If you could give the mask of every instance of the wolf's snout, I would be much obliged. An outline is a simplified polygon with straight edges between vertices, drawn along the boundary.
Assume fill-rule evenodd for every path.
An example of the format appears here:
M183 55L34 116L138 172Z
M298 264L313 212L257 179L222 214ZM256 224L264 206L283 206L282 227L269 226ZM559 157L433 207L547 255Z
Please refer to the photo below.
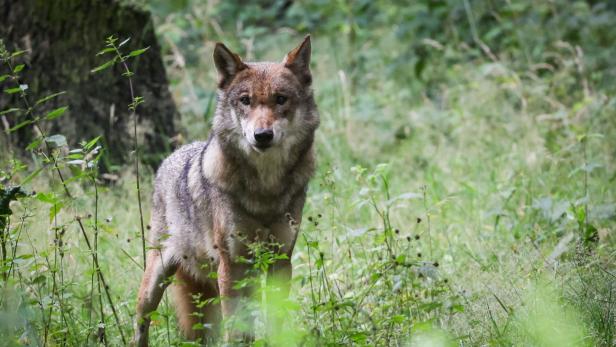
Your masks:
M271 129L257 128L254 133L254 137L259 147L266 147L270 145L274 137L274 133L272 129Z

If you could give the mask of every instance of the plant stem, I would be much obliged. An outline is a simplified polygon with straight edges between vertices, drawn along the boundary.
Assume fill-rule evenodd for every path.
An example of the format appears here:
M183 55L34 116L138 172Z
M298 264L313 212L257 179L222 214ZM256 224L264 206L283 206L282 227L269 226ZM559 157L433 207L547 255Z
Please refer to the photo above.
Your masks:
M138 104L135 95L131 76L133 75L126 62L127 58L121 55L118 47L112 42L110 44L115 51L116 55L120 60L125 71L124 75L126 75L129 83L129 88L132 102L129 108L131 111L131 116L133 119L133 145L135 156L134 165L135 169L137 197L140 220L140 226L142 246L143 266L144 272L146 268L146 250L145 233L140 185L140 173L139 164L140 158L139 154L137 130L138 116L136 111Z

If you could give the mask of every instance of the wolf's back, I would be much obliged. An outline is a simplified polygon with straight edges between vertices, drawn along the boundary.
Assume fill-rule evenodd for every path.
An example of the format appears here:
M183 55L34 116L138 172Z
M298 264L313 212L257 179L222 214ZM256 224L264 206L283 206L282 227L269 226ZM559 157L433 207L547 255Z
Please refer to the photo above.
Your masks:
M173 210L186 212L190 209L192 204L190 192L188 188L188 175L192 166L201 164L200 156L207 146L208 142L201 141L182 146L163 161L157 172L154 184L152 211L152 219L151 242L158 238L163 230L167 228L169 223L174 221L168 218L174 219L180 216L167 215L166 210Z

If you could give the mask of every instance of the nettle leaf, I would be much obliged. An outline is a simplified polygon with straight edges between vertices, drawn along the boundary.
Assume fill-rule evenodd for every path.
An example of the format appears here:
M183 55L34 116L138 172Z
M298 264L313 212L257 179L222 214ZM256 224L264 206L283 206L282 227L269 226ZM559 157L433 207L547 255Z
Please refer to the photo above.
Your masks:
M8 130L9 134L11 132L17 131L17 130L22 128L28 125L33 123L33 121L31 120L26 120L20 123L19 123L13 127Z
M49 214L50 222L54 220L57 215L64 206L64 204L58 196L53 193L36 193L36 199L44 203L52 205L49 210Z
M91 140L83 146L85 150L89 150L99 141L102 136L98 135L100 136L98 136Z
M146 48L135 50L130 52L127 57L133 57L138 56L146 52L149 48L150 47L146 47Z
M91 70L91 73L95 73L106 69L113 65L116 61L116 58L114 58L97 67Z
M106 48L98 52L96 55L97 56L103 55L107 53L115 51L116 50L112 47L107 47L109 48Z
M4 115L10 113L12 113L17 112L22 110L18 108L10 108L6 110L0 112L0 115Z
M65 91L60 91L62 92L55 93L40 99L35 102L35 106L40 104L46 102L51 99L64 94L67 92Z
M9 94L14 94L22 91L23 90L19 87L15 87L13 88L8 88L4 89L4 93Z
M40 192L36 194L36 199L42 202L50 204L54 204L58 202L59 201L55 194L50 192L51 193L49 193Z
M48 113L45 117L45 119L49 120L53 120L63 115L68 108L68 106L65 106L58 108Z
M27 151L32 151L38 148L42 142L42 138L37 138L29 144L26 148Z
M26 50L19 50L21 51L16 51L11 54L10 58L13 58L23 54L27 52Z
M59 148L67 145L67 142L65 136L60 134L56 134L46 138L45 140L48 145L53 148Z
M60 211L61 211L64 206L64 203L60 201L51 206L49 210L49 221L52 222Z
M22 71L24 69L25 65L26 64L20 64L14 67L16 68L13 69L13 73L17 73Z

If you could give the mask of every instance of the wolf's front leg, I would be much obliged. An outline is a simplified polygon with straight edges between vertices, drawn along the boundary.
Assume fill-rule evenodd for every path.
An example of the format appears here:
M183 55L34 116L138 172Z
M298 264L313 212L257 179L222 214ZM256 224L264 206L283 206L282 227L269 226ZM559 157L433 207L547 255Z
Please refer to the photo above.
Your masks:
M218 229L215 233L215 247L218 251L219 261L217 272L217 278L220 298L221 300L221 311L224 324L224 338L226 342L231 342L240 339L246 341L250 341L254 335L251 330L252 322L244 316L246 312L241 312L241 305L246 297L247 291L235 289L234 284L245 277L248 267L244 264L233 261L225 235L225 231ZM242 331L238 331L238 322L241 322L240 327L243 327Z
M280 288L282 297L286 298L288 296L292 277L292 270L291 259L293 251L298 235L300 222L302 217L301 212L303 205L303 197L296 205L293 213L289 213L285 215L284 219L272 224L271 229L272 235L276 243L280 244L280 249L278 250L281 254L285 255L287 259L281 259L277 261L270 267L267 281L279 288Z
M135 334L132 343L137 346L142 347L148 345L148 333L150 322L150 315L157 307L162 297L164 291L169 283L168 279L175 273L177 266L170 254L156 250L149 250L147 259L146 266L138 296L137 311L135 326Z

